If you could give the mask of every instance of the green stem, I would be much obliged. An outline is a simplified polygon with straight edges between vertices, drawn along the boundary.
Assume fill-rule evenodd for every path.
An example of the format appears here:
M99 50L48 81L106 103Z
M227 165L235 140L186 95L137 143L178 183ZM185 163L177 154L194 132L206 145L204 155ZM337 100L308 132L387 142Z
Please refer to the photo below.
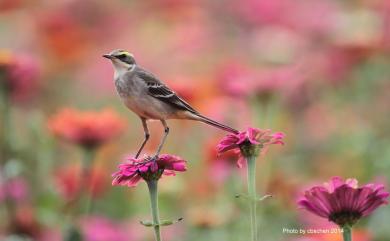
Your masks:
M158 181L156 180L150 180L152 181L147 181L147 183L149 191L151 204L151 208L153 219L154 229L155 233L155 237L156 241L161 241L160 224L159 212L158 205L158 186L157 188Z
M84 148L83 151L83 158L81 178L83 186L81 190L82 193L83 189L85 191L84 198L85 202L84 211L85 214L89 214L92 208L92 192L94 187L92 186L88 186L88 179L90 179L93 177L91 176L92 172L93 162L95 154L95 150L94 149Z
M251 239L252 241L256 241L257 239L257 231L256 200L256 195L257 197L256 190L256 156L248 156L250 157L246 157L247 163L247 177L248 191L250 206L250 210L251 232Z
M0 74L0 86L1 118L2 118L1 125L1 133L0 152L1 150L0 157L0 175L2 180L6 184L9 179L9 173L6 173L5 167L8 161L12 157L11 138L11 116L10 95L9 90L6 85L5 75ZM5 212L8 217L9 222L13 221L15 214L15 206L13 201L7 194L4 201Z
M343 230L343 240L346 241L351 241L352 239L352 231L351 226L347 225L346 225L342 228Z
M11 117L10 104L9 97L10 97L7 89L4 83L0 83L0 86L1 110L2 125L1 130L2 135L1 138L1 155L0 159L1 167L4 167L6 163L10 157L11 148L10 141L11 135L10 137L11 125ZM1 79L1 75L0 77L0 82L6 81Z

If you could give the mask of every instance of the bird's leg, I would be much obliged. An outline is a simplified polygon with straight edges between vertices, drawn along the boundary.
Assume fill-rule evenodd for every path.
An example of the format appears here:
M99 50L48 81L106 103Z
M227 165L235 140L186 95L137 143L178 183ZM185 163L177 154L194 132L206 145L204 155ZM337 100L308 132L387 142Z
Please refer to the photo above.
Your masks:
M164 144L167 137L169 133L169 127L168 127L166 122L165 120L161 120L162 125L163 123L164 129L164 135L157 149L157 151L153 158L154 161L156 161Z
M150 136L146 121L146 119L145 118L141 118L142 123L144 131L144 133L145 137L143 142L136 155L135 158L139 158L138 157L143 149L148 140Z

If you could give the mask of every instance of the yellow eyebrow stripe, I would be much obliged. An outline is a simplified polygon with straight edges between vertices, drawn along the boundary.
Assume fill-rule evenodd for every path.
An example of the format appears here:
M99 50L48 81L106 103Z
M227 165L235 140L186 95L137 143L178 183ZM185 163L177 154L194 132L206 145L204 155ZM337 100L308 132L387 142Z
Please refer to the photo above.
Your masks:
M121 51L118 53L127 55L130 56L134 56L132 54L126 51Z

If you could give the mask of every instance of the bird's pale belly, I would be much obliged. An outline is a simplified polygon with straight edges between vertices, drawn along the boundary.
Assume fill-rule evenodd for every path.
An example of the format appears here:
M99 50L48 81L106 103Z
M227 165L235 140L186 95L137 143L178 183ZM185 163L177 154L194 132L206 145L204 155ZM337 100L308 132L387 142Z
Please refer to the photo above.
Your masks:
M147 96L144 96L140 98L136 98L132 97L128 96L130 97L122 98L124 102L124 103L128 108L141 117L148 119L155 119L159 120L164 119L168 119L172 118L173 110L171 110L170 106L168 106L160 101L155 99L155 98Z

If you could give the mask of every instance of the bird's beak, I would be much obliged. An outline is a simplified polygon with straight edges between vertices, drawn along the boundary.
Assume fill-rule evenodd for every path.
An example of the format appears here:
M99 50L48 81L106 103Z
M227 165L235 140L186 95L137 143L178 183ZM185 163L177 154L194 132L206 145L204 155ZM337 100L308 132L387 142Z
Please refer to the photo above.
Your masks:
M113 57L109 54L105 54L102 56L108 59L112 59Z

